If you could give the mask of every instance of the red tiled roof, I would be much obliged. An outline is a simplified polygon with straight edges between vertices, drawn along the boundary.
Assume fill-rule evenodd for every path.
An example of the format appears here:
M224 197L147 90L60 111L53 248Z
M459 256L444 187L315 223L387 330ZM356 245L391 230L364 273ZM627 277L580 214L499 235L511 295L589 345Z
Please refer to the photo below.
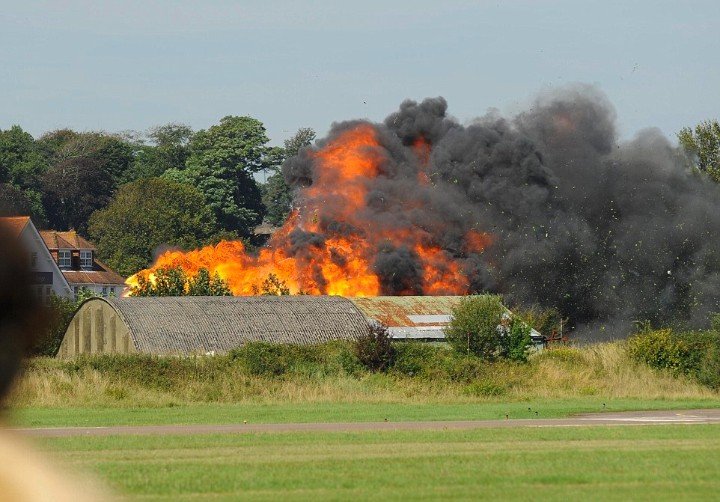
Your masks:
M62 270L63 275L70 285L87 284L107 284L123 286L123 288L125 279L120 276L116 273L112 271L106 271Z
M22 232L30 220L30 217L26 216L21 216L17 217L0 217L0 224L7 228L15 237L19 237Z
M70 284L107 284L124 285L125 279L99 260L95 259L93 270L62 270L63 275Z
M63 232L48 230L39 232L49 250L66 249L79 249L94 250L96 249L94 245L79 235L74 230Z

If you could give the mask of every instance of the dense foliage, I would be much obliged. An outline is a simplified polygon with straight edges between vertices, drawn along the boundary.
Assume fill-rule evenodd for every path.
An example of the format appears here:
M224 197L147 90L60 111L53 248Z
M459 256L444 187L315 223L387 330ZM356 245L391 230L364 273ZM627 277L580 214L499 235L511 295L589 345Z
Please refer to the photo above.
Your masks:
M387 327L378 323L373 323L368 329L367 333L356 340L354 344L354 351L357 358L364 367L371 371L387 371L393 364L395 360L396 352L395 348L392 343Z
M172 123L152 128L144 133L78 132L68 129L50 131L36 139L17 125L0 132L0 216L31 216L37 227L63 231L74 229L87 238L104 240L98 244L98 256L122 274L130 274L150 265L157 246L193 247L222 238L248 237L269 211L269 222L281 224L291 207L291 194L279 171L280 164L312 141L315 133L310 129L300 129L296 135L285 142L285 148L270 147L263 123L251 117L228 116L206 130L194 131L187 125ZM257 172L269 170L274 173L262 190L255 177ZM167 223L178 220L177 226Z
M636 361L657 369L670 371L677 375L683 374L696 378L700 383L715 388L720 388L720 330L716 319L711 330L698 332L685 332L668 329L655 330L645 329L629 338L627 344L628 355Z
M693 129L689 128L684 128L678 133L678 137L680 144L691 159L693 166L701 172L706 174L716 182L720 183L720 124L717 120L701 122Z
M266 183L262 186L262 199L267 211L266 220L273 225L279 226L283 224L292 209L292 190L287 184L283 174L278 165L274 170L274 173L268 178ZM287 159L296 155L304 148L310 146L315 138L315 133L313 129L309 128L300 128L295 135L284 142L284 147L283 158Z
M261 222L264 214L260 190L253 176L255 172L275 166L280 158L280 150L266 146L269 140L261 122L250 117L227 116L222 119L220 124L196 133L189 142L190 154L183 169L168 169L162 177L195 187L202 193L220 225L227 230L236 232L242 236L249 236L253 228Z
M208 242L218 230L217 223L202 194L192 187L159 178L137 180L122 186L105 209L95 212L90 219L89 233L101 257L120 274L129 275L150 265L159 246L172 245L191 249Z
M140 276L137 287L130 288L133 296L231 296L232 294L227 284L217 273L211 276L207 269L201 269L194 276L190 276L180 267L174 268L161 268L156 271L152 281Z
M460 303L453 311L453 317L446 329L446 336L449 343L460 352L474 355L487 359L495 358L500 348L500 341L497 329L502 315L506 310L502 303L502 298L494 295L477 295L463 298Z

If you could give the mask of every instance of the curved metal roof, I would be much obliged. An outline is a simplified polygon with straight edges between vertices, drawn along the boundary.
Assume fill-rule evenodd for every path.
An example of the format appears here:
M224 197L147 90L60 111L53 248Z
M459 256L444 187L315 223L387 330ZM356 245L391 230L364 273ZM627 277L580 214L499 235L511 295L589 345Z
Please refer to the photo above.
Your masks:
M106 302L113 308L128 327L135 347L140 352L156 354L186 353L202 351L224 352L250 341L265 341L279 343L309 344L339 339L353 339L367 332L367 320L354 304L345 298L334 296L263 296L241 297L144 297L91 299L83 304L76 315L89 303L100 301Z

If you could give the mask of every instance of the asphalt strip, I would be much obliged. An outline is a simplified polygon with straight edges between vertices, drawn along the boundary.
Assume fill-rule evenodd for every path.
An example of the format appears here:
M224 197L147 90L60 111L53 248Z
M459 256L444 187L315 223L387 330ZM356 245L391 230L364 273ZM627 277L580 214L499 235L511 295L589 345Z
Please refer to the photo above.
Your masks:
M519 419L460 421L430 421L326 423L240 424L213 425L209 424L84 427L24 428L11 428L10 430L29 436L53 438L87 436L223 434L304 432L344 432L422 430L465 430L490 428L610 426L679 424L684 425L711 424L720 424L720 409L697 410L649 411L588 414L579 415L568 418L550 419Z

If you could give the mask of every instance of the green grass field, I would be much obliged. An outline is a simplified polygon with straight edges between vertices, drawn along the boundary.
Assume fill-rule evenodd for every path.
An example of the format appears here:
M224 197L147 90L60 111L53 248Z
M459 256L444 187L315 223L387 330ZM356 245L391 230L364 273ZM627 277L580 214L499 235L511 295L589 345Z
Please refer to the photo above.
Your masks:
M578 398L528 400L509 402L496 401L475 403L353 403L331 402L326 403L236 404L204 404L151 408L54 408L56 407L15 409L8 417L12 425L34 427L133 425L160 424L220 424L248 422L253 423L324 422L382 421L386 419L393 421L460 420L504 419L506 414L511 418L548 418L563 417L583 412L710 408L720 408L720 399L608 399L597 397L582 397Z
M467 431L328 433L125 437L45 439L39 444L62 462L82 471L95 473L121 495L148 500L310 500L500 499L599 500L710 500L720 492L717 461L720 456L720 426L676 426L490 429Z

